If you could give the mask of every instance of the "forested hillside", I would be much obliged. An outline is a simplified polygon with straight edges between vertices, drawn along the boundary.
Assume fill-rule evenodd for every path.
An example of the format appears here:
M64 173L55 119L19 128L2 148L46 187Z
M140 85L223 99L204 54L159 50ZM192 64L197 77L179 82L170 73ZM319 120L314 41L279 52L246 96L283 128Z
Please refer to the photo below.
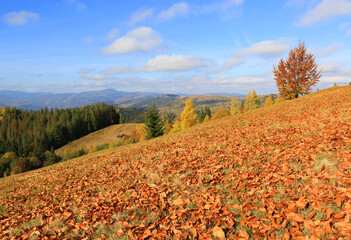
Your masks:
M0 176L13 174L51 164L60 160L54 153L54 150L72 141L97 130L101 129L110 125L119 123L119 114L114 106L103 104L96 104L98 105L88 106L82 108L49 110L48 108L42 109L38 111L27 111L14 108L7 108L3 107L1 110L0 125L0 157Z

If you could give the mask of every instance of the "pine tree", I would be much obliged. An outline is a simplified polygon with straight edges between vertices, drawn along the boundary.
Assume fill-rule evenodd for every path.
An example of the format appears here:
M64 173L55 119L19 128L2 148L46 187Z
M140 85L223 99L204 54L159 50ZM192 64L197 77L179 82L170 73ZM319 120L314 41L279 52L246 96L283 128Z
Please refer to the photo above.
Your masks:
M156 138L154 137L162 136L164 132L163 131L163 123L157 110L155 106L151 106L148 110L146 114L145 122L145 126L147 133L147 139Z
M190 98L186 101L186 105L181 115L181 124L182 130L184 130L188 128L197 124L198 123L197 116L196 112L195 111L194 105L191 99Z
M211 112L210 107L206 106L204 107L206 108L201 108L201 110L199 116L199 122L202 123L206 117L207 115L210 119L211 117Z
M267 98L266 98L265 102L264 107L266 107L270 106L274 104L274 99L272 95L271 95Z
M239 113L240 109L239 111L239 105L236 97L233 97L231 102L230 113L231 115L235 115Z
M319 80L321 76L321 71L317 70L317 65L315 62L315 58L312 53L308 53L303 42L300 42L298 47L294 49L290 50L288 59L285 61L281 59L277 67L274 65L273 70L274 78L280 94L286 99L292 99L297 98L301 95L307 94L311 92L311 87L316 84Z

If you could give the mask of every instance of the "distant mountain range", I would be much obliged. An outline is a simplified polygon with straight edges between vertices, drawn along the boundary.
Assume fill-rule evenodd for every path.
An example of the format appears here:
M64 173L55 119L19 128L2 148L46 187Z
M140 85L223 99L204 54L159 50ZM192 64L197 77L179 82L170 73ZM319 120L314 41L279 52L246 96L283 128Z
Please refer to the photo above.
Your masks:
M66 93L58 94L41 92L31 93L27 92L15 91L0 90L0 106L6 106L19 108L26 109L38 109L43 108L46 106L49 108L67 108L80 107L99 103L104 102L108 104L112 104L117 105L122 102L128 101L139 100L160 95L160 93L152 93L132 92L128 92L118 91L114 89L106 89L99 91L93 91L77 93Z
M105 90L76 93L63 93L59 94L43 92L28 92L16 91L0 90L0 106L6 106L24 109L38 109L46 107L51 108L67 108L80 107L105 102L106 104L121 105L126 105L122 103L128 103L164 95L172 99L172 98L178 96L173 94L155 93L133 92L118 91L114 89L105 89ZM206 95L211 95L244 96L241 94L222 94L218 93L216 94L203 94ZM184 96L186 94L178 94ZM135 105L130 107L136 107Z

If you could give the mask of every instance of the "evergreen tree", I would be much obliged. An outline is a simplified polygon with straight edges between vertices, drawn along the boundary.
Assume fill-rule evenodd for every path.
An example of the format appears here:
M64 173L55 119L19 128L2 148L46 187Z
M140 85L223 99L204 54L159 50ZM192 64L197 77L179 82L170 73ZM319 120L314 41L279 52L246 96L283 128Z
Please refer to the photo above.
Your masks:
M181 124L182 130L184 130L188 128L197 124L198 123L197 116L196 112L195 111L194 105L191 99L189 98L186 102L185 108L184 109L181 115Z
M210 107L206 106L204 107L206 108L201 108L201 110L199 116L199 122L202 123L206 117L207 115L209 119L210 117L211 119L211 111Z
M162 136L163 134L163 123L158 112L156 108L156 106L151 106L148 110L146 115L145 122L145 126L147 133L147 139L156 138L154 137Z

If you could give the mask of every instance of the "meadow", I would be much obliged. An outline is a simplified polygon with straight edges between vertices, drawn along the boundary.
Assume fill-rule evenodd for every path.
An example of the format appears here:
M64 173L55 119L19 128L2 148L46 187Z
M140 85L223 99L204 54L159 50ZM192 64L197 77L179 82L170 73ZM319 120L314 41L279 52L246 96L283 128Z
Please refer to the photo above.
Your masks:
M292 239L350 239L351 235L351 85L326 89L292 100L240 114L200 124L181 132L134 144L98 152L33 171L0 179L0 239L46 239L52 238L69 239L83 238L90 239Z

